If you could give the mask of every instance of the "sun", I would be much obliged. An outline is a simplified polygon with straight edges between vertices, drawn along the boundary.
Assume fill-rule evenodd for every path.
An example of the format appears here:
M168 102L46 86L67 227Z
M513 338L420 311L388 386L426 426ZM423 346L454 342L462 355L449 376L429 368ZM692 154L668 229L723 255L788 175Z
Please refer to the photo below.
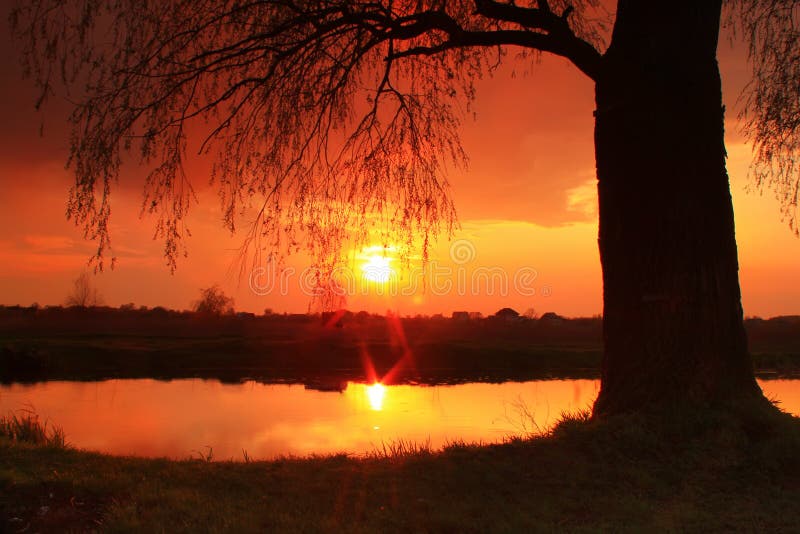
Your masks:
M364 278L375 283L385 283L389 281L394 272L391 266L391 260L390 258L380 254L372 254L366 258L365 262L361 267Z

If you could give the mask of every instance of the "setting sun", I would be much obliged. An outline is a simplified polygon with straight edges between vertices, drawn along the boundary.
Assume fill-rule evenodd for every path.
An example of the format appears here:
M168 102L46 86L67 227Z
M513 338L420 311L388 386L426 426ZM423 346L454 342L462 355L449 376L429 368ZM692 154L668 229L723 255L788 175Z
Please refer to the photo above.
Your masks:
M372 254L366 258L365 262L361 268L364 278L375 283L385 283L389 281L394 272L391 266L391 260L390 258L380 254Z

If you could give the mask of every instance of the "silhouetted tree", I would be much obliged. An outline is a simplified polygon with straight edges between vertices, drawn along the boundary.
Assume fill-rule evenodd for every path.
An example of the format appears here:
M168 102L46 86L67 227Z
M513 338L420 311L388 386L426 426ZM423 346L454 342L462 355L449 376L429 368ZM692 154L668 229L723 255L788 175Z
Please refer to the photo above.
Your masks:
M67 297L65 303L68 306L91 307L96 306L102 303L102 299L98 290L93 284L90 276L88 272L83 272L74 280L72 292Z
M26 45L28 70L48 95L54 74L86 88L74 111L71 164L76 176L67 211L99 244L98 257L109 248L110 196L126 150L149 166L144 210L158 215L158 228L173 268L193 190L184 170L190 129L207 127L199 151L216 153L213 175L220 189L225 223L233 230L238 215L254 202L257 210L244 247L294 249L304 242L319 259L334 257L350 234L363 241L375 228L398 228L407 235L421 235L425 250L429 234L453 223L454 213L443 176L447 164L461 165L465 157L457 136L463 113L475 96L474 81L493 70L509 50L561 55L596 83L596 155L600 220L599 241L604 283L604 355L601 390L594 414L621 412L681 400L724 402L763 398L752 373L742 321L733 213L725 164L721 86L716 56L723 0L618 0L608 46L604 50L605 15L597 0L534 0L520 4L490 1L222 1L209 4L186 0L31 0L15 11L13 20ZM731 20L750 43L755 75L742 113L756 149L755 183L772 184L783 198L787 216L796 214L798 126L797 12L793 0L741 0L729 2Z
M215 315L232 314L234 311L234 298L226 296L218 285L200 289L201 296L199 300L194 304L193 308L197 313L209 315Z

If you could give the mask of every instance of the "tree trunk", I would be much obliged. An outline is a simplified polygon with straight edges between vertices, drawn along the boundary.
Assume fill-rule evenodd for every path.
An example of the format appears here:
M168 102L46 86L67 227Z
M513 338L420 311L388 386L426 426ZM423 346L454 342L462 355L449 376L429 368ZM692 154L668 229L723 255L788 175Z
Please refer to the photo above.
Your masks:
M596 87L597 106L595 135L600 219L599 242L604 284L604 352L601 391L593 409L596 416L648 409L680 401L718 403L763 397L754 377L743 325L733 213L725 161L722 95L716 52L722 0L681 0L667 4L650 0L620 0L611 45L606 53Z

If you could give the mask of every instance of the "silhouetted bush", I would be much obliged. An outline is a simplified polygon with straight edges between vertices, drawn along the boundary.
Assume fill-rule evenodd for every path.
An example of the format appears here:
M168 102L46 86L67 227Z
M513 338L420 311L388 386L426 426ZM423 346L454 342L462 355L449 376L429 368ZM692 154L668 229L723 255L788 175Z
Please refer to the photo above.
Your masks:
M234 299L225 295L218 285L200 289L201 297L194 305L194 310L198 313L208 315L220 315L228 313L230 314L234 313Z

